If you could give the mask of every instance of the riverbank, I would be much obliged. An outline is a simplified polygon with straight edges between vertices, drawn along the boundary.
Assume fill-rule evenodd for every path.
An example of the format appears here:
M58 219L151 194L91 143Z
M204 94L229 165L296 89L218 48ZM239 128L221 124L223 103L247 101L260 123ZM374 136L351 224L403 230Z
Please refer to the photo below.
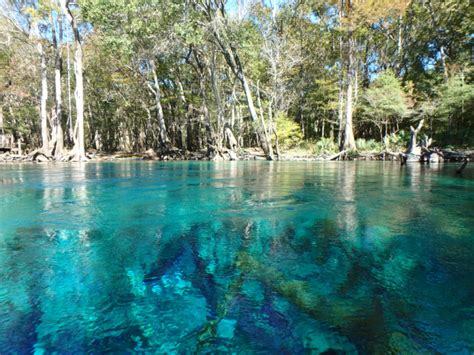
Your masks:
M200 160L204 161L261 160L266 160L264 153L259 148L244 148L234 152L229 150L225 150L210 159L207 151L193 152L188 151L184 152L178 149L171 149L165 152L159 152L151 150L144 152L121 152L107 153L92 151L87 152L88 161L112 161L126 159L168 161L192 161ZM400 161L401 157L400 152L393 152L381 151L383 152L369 151L327 153L315 154L307 150L301 149L290 149L282 152L279 157L275 157L275 160L284 161L332 161L339 160ZM23 162L41 163L54 162L68 162L68 159L56 159L43 153L39 149L23 155L7 153L0 154L0 162L10 162L14 163ZM466 158L470 160L474 160L474 149L453 150L449 149L439 149L439 161L464 161Z

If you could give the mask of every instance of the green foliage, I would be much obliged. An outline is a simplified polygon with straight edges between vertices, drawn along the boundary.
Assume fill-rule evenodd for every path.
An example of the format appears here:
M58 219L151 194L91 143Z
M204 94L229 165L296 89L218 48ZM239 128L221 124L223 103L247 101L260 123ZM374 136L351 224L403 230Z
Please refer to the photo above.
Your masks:
M405 95L402 89L400 82L392 71L388 70L379 75L377 78L367 90L361 102L361 109L364 115L381 124L394 119L400 119L406 114L407 110Z
M407 130L402 130L396 133L392 133L386 137L386 140L389 150L395 152L399 152L404 151L407 147L409 143L410 138L410 134Z
M467 83L463 74L458 74L440 88L438 103L435 115L441 120L447 121L450 118L462 118L462 116L467 113L472 113L472 109L474 109L474 85L471 83Z
M419 106L418 112L420 117L427 119L430 124L430 134L433 135L436 141L444 145L449 144L453 144L458 146L474 144L474 139L473 135L474 129L474 85L468 71L463 71L448 79L448 81L436 87L436 94L422 102Z
M285 148L292 148L297 146L302 143L303 138L303 134L299 125L283 113L280 113L276 118L276 124L279 141L280 145Z
M260 122L248 121L248 104L239 78L230 70L221 43L236 52L255 101L257 83L264 112L271 109L277 116L277 128L282 148L304 148L305 144L319 154L338 152L336 141L325 136L337 137L345 128L339 126L339 109L344 109L348 79L349 37L355 40L353 58L358 65L353 77L354 127L359 151L388 149L402 151L408 143L410 123L425 118L425 131L441 145L474 145L474 90L471 54L472 38L472 22L467 14L471 6L468 0L430 0L430 7L419 1L373 1L356 3L349 9L346 2L285 2L273 10L270 2L258 2L248 7L248 14L240 17L233 13L221 16L214 2L209 2L210 12L193 1L169 0L78 0L72 7L79 20L83 40L86 101L86 127L90 146L100 137L102 149L120 149L122 139L130 138L137 149L159 146L155 85L160 87L159 99L171 144L180 149L203 149L209 140L209 131L215 133L232 119L233 134L245 145L256 145L255 132L261 129ZM28 5L9 12L12 22L21 17L20 26L29 24L33 30L24 37L13 35L18 29L5 19L0 18L0 76L7 85L1 86L0 99L7 126L38 141L40 130L38 123L39 59L34 47L39 38L43 39L48 65L48 112L54 107L53 50L47 43L51 41L51 21L60 11L52 0L36 2L20 2ZM69 104L66 99L66 44L70 31L63 17L63 98L64 114ZM442 47L446 54L444 66L440 56ZM397 39L399 31L403 40L400 48ZM71 69L71 80L74 91L74 73ZM74 55L71 47L71 68Z
M356 145L357 151L364 152L379 152L383 150L383 143L375 141L374 139L368 139L368 140L361 138L360 138L356 140Z
M326 154L335 153L339 150L337 145L332 138L323 137L316 141L315 146L315 153L318 154Z
M439 124L438 131L436 135L439 141L459 145L474 145L474 84L466 81L465 74L461 73L450 79L447 83L442 86L440 90L434 115Z

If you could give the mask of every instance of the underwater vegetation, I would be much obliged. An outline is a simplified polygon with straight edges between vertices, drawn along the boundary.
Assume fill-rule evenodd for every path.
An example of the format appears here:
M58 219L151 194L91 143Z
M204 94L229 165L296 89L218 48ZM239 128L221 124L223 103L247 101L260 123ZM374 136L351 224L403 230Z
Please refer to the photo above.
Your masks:
M83 167L55 167L45 171L40 167L10 167L2 173L23 180L24 184L0 188L0 353L47 353L118 352L203 353L212 352L317 354L344 353L471 353L474 349L474 285L472 281L474 246L474 182L469 169L461 180L447 171L416 166L401 172L397 165L366 164L250 163L225 164L187 163L128 163L112 164L88 164Z

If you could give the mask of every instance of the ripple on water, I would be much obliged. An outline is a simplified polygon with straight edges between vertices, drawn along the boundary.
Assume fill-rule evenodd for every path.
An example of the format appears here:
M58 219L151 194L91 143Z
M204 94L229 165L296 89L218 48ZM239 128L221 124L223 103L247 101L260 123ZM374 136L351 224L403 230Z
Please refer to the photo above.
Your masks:
M229 164L124 162L117 163L41 166L0 166L0 353L207 353L471 353L474 349L474 286L472 281L474 246L474 170L468 166L460 178L453 178L449 164L434 170L416 165L401 170L397 164L355 163L238 162Z

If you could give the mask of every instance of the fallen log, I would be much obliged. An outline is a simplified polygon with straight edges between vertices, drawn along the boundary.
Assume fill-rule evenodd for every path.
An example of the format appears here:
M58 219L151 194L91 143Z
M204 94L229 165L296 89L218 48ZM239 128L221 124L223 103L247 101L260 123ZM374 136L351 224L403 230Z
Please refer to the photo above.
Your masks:
M339 152L339 153L332 155L325 159L331 161L338 159L341 156L345 154L347 151L348 150L343 150Z
M54 158L43 150L42 149L38 149L34 151L27 155L26 159L27 161L38 162L48 162L53 160Z
M463 153L450 150L443 150L442 152L445 160L450 161L464 161L466 157L467 156Z

